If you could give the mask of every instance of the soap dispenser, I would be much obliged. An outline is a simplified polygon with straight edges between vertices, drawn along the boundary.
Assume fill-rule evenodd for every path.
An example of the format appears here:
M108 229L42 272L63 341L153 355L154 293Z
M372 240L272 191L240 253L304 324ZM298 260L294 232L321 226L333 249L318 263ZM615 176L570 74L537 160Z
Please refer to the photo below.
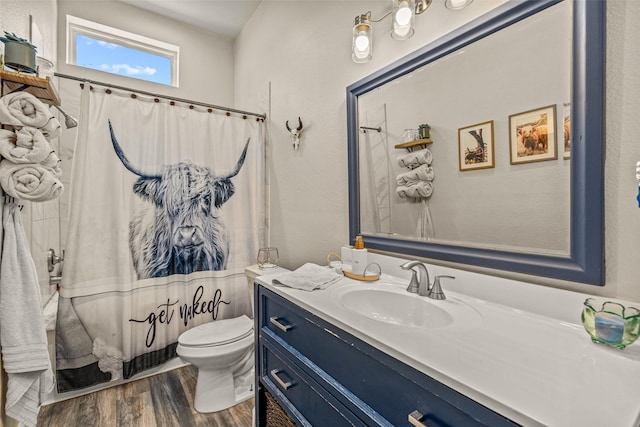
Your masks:
M364 248L364 244L362 238L362 236L358 235L355 241L354 249L352 249L352 273L360 276L364 275L365 269L367 265L367 249Z

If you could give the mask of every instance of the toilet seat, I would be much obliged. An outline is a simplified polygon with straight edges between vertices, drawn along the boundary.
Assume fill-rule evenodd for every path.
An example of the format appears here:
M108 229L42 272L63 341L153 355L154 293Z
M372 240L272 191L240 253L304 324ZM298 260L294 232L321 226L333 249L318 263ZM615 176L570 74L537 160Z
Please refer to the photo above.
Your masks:
M253 321L245 315L236 318L217 320L197 326L181 334L178 339L179 345L186 347L215 347L230 344L245 339L253 334Z

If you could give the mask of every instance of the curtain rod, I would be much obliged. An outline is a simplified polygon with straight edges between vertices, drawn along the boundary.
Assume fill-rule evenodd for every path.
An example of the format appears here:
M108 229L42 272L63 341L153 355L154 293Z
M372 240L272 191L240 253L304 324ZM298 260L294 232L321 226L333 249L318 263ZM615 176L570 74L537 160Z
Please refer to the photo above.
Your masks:
M130 88L92 80L59 73L54 73L54 76L67 79L74 80L86 83L104 86L106 87L128 91L134 92L145 95L180 102L229 112L253 116L262 119L266 119L266 113L262 114L229 108L190 100L152 93Z

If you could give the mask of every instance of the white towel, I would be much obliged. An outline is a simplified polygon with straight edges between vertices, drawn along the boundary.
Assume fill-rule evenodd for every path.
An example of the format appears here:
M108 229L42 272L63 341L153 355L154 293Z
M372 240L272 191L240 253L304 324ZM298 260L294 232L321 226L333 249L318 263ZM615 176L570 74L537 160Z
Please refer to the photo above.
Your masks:
M278 274L271 276L273 285L279 285L309 291L324 289L335 283L345 276L339 273L335 269L321 266L311 263L307 263L294 271Z
M8 375L6 406L6 414L27 426L35 426L41 401L41 396L53 390L54 380L47 345L47 339L42 310L38 280L35 266L29 250L18 207L14 202L4 205L3 214L4 240L0 265L0 345L2 350L3 366Z
M25 126L15 132L4 130L0 130L0 155L14 163L39 163L46 159L53 151L49 143L40 130L29 126Z
M19 127L28 126L43 130L43 134L50 137L58 131L60 124L46 105L34 96L27 92L19 91L5 95L0 100L0 124L15 126Z
M0 184L5 192L9 195L18 199L39 202L53 199L59 196L63 190L63 184L57 179L58 169L47 167L40 164L15 164L4 158L0 163Z
M401 186L396 188L397 195L401 198L427 198L431 196L433 192L433 183L428 181L420 181L407 186Z
M45 125L39 128L39 129L48 140L55 138L59 135L61 127L60 122L55 117L51 116Z
M60 177L62 174L62 170L60 166L61 164L61 159L57 155L55 151L52 151L40 164L45 167L51 170L55 177Z
M414 169L400 175L396 178L398 186L405 186L420 181L433 181L435 174L433 168L428 165L424 164Z
M432 152L426 148L421 150L416 151L397 157L397 161L399 166L404 167L409 167L414 168L422 164L430 165L432 162Z

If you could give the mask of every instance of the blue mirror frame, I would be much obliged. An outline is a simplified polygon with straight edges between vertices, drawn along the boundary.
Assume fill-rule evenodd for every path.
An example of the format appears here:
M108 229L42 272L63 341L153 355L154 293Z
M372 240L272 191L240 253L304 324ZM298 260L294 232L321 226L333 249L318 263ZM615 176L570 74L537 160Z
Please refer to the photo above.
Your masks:
M563 256L506 251L363 234L364 245L371 249L513 272L602 286L605 281L604 258L604 204L605 82L605 32L606 18L604 1L573 0L572 104L571 139L571 198L570 255ZM349 182L349 229L351 245L360 233L360 199L359 194L358 97L382 85L551 6L565 0L520 1L512 0L456 30L376 72L347 87L346 94Z

